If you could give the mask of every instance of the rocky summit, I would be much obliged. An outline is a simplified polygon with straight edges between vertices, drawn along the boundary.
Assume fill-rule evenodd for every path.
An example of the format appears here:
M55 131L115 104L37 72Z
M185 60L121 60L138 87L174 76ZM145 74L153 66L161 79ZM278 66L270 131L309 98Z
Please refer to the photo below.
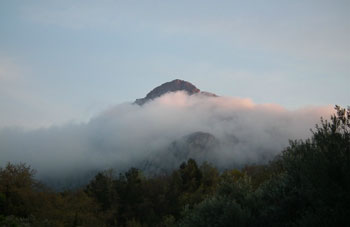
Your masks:
M208 96L212 96L216 97L216 95L208 92L202 92L195 86L189 82L183 80L175 79L175 80L168 82L165 83L155 88L147 94L145 98L136 99L135 104L142 105L149 101L157 98L165 94L170 92L183 91L187 92L190 95L196 94L200 93Z

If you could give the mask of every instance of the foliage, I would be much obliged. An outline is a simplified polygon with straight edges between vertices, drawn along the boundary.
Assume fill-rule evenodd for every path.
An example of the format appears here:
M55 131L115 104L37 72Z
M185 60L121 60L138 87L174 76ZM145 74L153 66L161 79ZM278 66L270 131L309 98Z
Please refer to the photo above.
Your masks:
M206 200L192 210L186 210L182 224L186 226L280 226L345 226L350 215L350 172L350 111L336 106L337 114L333 115L329 121L321 119L321 125L317 125L312 137L304 141L291 141L289 146L267 166L247 166L240 172L236 170L226 172L222 175L223 181L219 186L215 196ZM239 204L241 209L234 212L240 213L242 218L249 214L249 221L236 225L231 213L227 214L218 211L228 204ZM215 223L214 212L219 220L229 220L233 221L219 224ZM221 198L225 198L225 203L221 202ZM247 211L242 214L242 210Z
M185 210L185 218L180 222L180 226L217 226L247 226L250 216L250 211L244 208L234 200L230 198L220 196L218 197L209 198L204 201L196 206L194 210Z
M280 161L284 170L283 175L271 182L271 186L266 187L263 194L265 201L273 211L269 213L267 219L272 220L270 215L276 216L276 220L281 221L290 225L297 225L312 226L321 224L338 226L345 222L350 214L350 208L349 204L350 198L350 177L349 173L350 169L350 126L349 121L350 111L336 106L337 114L332 116L330 121L321 119L321 125L316 125L316 129L313 133L312 138L304 141L293 141L280 157ZM270 191L276 191L273 195Z
M0 204L1 226L77 226L81 225L88 226L95 226L101 224L96 214L97 208L92 198L88 197L83 191L72 191L61 193L56 193L45 188L34 179L34 172L29 165L21 164L16 165L8 163L6 167L0 169L0 188L1 202Z

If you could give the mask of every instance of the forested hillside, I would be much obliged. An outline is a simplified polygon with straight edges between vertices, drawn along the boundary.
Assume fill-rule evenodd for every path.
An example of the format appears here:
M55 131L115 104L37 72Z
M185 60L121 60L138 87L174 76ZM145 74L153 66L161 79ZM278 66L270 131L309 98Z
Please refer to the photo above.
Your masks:
M247 165L241 169L230 169L219 172L216 167L206 162L197 164L192 158L182 164L170 174L160 175L149 177L134 167L123 173L116 173L113 168L99 173L85 186L78 189L55 192L36 180L35 171L29 165L10 163L0 169L0 226L153 226L347 226L350 213L350 110L336 106L337 114L332 116L330 121L321 119L321 123L316 126L310 139L290 142L289 146L278 155L267 165Z

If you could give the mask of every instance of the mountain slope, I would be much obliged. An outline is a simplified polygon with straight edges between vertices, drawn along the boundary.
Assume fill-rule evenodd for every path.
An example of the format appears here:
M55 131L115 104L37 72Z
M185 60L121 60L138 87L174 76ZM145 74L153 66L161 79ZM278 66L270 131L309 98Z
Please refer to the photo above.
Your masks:
M202 92L195 86L189 82L183 80L175 79L175 80L168 82L165 83L155 88L147 94L145 98L136 99L134 103L140 105L142 105L149 101L153 100L165 94L170 92L183 91L187 92L189 95L198 94L203 94L203 95L216 97L216 95L208 92Z
M149 174L157 174L167 172L177 168L181 163L186 161L191 158L196 160L198 163L202 163L205 161L213 163L217 162L216 161L216 155L220 147L220 141L213 135L209 133L205 132L198 131L190 134L174 141L166 148L160 151L153 156L144 161L140 166L142 170Z

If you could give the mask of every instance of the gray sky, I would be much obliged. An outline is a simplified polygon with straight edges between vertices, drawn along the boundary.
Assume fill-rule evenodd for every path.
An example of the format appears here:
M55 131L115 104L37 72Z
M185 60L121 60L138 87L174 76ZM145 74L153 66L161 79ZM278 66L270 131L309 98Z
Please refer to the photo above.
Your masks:
M142 97L154 87L176 78L183 79L191 82L201 89L225 96L250 98L256 103L273 103L292 109L311 105L318 106L339 104L345 106L349 104L350 65L350 1L330 0L304 1L203 1L119 1L113 0L37 1L1 0L0 5L0 128L16 126L30 128L84 121L113 105Z

